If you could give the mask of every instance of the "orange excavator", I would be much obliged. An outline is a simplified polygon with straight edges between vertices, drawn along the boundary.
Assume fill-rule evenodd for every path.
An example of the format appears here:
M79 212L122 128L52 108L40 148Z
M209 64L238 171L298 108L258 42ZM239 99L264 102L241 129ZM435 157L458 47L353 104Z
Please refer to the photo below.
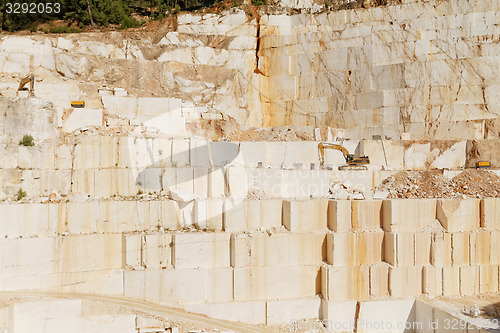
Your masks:
M328 143L324 143L320 142L318 146L319 154L320 165L323 166L325 161L324 162L325 154L325 149L332 149L340 151L343 155L347 165L339 168L340 169L367 169L366 164L370 163L369 157L367 156L356 157L354 154L349 154L348 150L344 147L338 144Z

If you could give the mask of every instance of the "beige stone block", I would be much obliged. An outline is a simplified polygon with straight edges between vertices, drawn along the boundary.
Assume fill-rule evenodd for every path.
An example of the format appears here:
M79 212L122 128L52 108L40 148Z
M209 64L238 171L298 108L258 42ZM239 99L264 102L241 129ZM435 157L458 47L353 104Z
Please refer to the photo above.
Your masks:
M98 231L97 230L99 216L98 212L99 202L95 201L89 202L71 202L67 203L65 227L66 231L72 234L84 234L94 232Z
M220 199L210 199L208 200L196 200L194 208L195 212L195 224L197 228L202 229L206 228L209 230L222 231L223 229L224 200Z
M424 266L423 271L423 292L430 297L442 296L443 292L443 268L441 267L428 266Z
M91 235L85 235L61 237L57 247L60 257L59 272L81 272L102 270L111 269L119 269L124 266L125 258L123 244L124 246L123 236L119 234L108 234L102 235L95 234Z
M321 268L321 272L322 296L327 300L333 300L337 301L367 299L369 296L369 266L363 266L335 267L327 265L323 265Z
M19 238L15 239L9 238L2 238L0 242L0 256L2 264L0 267L0 276L4 277L9 276L40 275L53 273L58 271L57 242L56 238ZM29 288L34 288L35 283Z
M234 300L238 301L286 299L316 296L316 284L318 280L319 266L279 266L271 267L234 268Z
M277 228L281 226L282 220L282 201L278 199L269 199L265 200L260 200L260 222L257 224L249 219L248 225L249 229L258 228L268 229Z
M161 214L161 225L164 229L169 230L179 230L180 228L181 210L180 212L179 204L173 200L160 200L161 208L160 206Z
M230 233L194 233L178 233L173 235L173 248L172 263L175 268L222 268L230 266Z
M394 266L411 266L415 265L415 257L414 253L415 245L415 233L394 233L386 232L384 235L384 261L385 261Z
M480 214L481 218L480 223L481 227L490 230L500 230L500 219L498 218L500 215L500 200L496 198L488 198L481 200L480 208Z
M95 190L95 169L89 169L85 170L73 170L73 180L71 190L74 193L80 193L89 195L94 196Z
M470 263L470 240L469 233L451 233L452 245L452 262L453 266L468 266Z
M180 139L172 139L172 165L175 167L179 167L186 166L190 164L190 143L189 139L184 139L178 138Z
M422 266L410 266L408 267L390 267L389 272L389 292L392 297L418 297L422 292Z
M217 268L215 269L163 269L159 270L159 285L145 283L146 289L151 288L151 294L160 299L159 303L174 306L189 304L216 303L233 302L233 269L229 268ZM125 276L125 285L127 288L127 279Z
M143 251L144 264L146 268L165 268L171 265L172 234L161 234L151 234L145 235L143 245Z
M368 230L379 230L381 227L381 219L380 221L381 213L382 201L378 200L357 200L351 202L352 212L352 226L353 230L367 231Z
M226 193L228 187L227 181L225 175L225 168L213 168L208 170L208 197L214 198L223 197Z
M233 267L254 267L269 266L320 265L323 261L323 247L325 236L322 234L300 234L278 233L269 235L266 233L254 233L250 234L233 234L231 237L231 262Z
M219 319L256 325L266 323L266 306L267 302L263 301L252 301L248 302L232 302L224 303L202 304L191 304L183 306L184 309L190 312L203 314L209 317Z
M389 266L385 265L375 265L370 267L370 296L375 297L384 297L388 296L389 292L388 287L389 289Z
M236 198L243 198L247 197L249 192L248 173L246 168L240 167L227 167L226 170L227 187L228 191L228 196Z
M74 147L73 156L74 156L73 167L75 169L100 168L100 158L101 154L100 150L100 136L86 136Z
M490 264L491 237L491 233L488 231L481 231L475 232L470 233L470 261L471 265L486 265Z
M406 199L402 200L394 199L389 200L384 200L382 208L383 214L382 220L383 224L383 230L391 232L412 232L419 231L429 224L435 221L436 217L436 200L432 199Z
M291 232L310 232L319 231L327 229L327 214L328 200L314 199L308 199L310 200L305 200L283 201L283 225Z
M250 199L244 201L247 225L247 230L266 230L279 227L281 225L282 205L282 201L277 199L255 200Z
M356 265L356 244L357 240L356 233L348 232L337 233L328 233L326 239L327 237L327 259L328 263L334 266L351 266Z
M55 148L55 168L60 169L71 169L72 167L73 160L71 150L72 152L72 148L68 145L60 145Z
M270 266L282 266L287 265L291 266L296 265L315 265L319 266L323 261L323 245L325 242L325 238L324 234L314 234L310 233L304 234L297 234L277 233L270 236L263 235L265 236L267 241L266 254L266 263Z
M385 333L390 332L402 332L406 331L403 327L416 327L412 325L414 324L416 312L415 305L415 300L411 299L405 300L384 300L363 302L359 304L359 315L357 323L357 328L356 332L364 333L373 332L381 332Z
M24 169L40 169L42 166L42 157L40 148L35 146L35 147L24 146L20 145L18 148L18 164L19 168Z
M456 296L460 295L460 267L443 267L443 296Z
M223 230L227 232L239 232L247 230L247 222L246 215L247 217L246 206L243 200L233 199L224 199L223 216Z
M499 266L481 265L479 268L479 279L480 277L479 286L479 291L481 294L486 293L494 293L498 292L499 288Z
M462 200L452 199L442 199L438 200L437 209L437 218L446 230L450 232L470 231L478 229L480 225L479 220L479 206L480 201L475 199L466 199Z
M222 231L223 229L223 225L224 203L224 199L211 199L207 201L207 209L206 213L207 219L206 226L209 230Z
M342 302L328 301L322 298L320 320L328 320L329 326L325 326L325 328L336 333L339 332L351 332L353 331L356 314L357 301L348 301ZM335 327L335 323L342 323L341 327Z
M490 264L493 265L500 265L500 231L493 231L491 232L490 243Z
M318 296L313 298L291 300L268 301L266 306L267 320L267 325L281 325L286 324L290 325L295 320L302 319L300 320L315 319L317 318L320 311L321 304L321 300Z
M365 232L357 233L356 256L356 261L358 265L371 265L383 262L382 261L382 248L383 243L384 233L380 231L381 232Z
M452 266L452 257L451 234L447 233L432 233L431 248L431 265L439 267L448 266Z
M231 234L230 241L230 261L231 267L235 268L250 267L251 257L253 253L251 252L252 246L251 247L252 240L249 234L237 233L239 234ZM260 255L258 252L255 256Z
M416 232L415 235L415 266L424 266L430 264L430 258L431 238L432 234L429 232Z
M100 136L100 168L112 168L118 166L118 137L112 136Z
M352 231L351 220L351 200L332 200L328 202L328 228L333 231L338 232L347 232Z
M142 249L143 235L139 234L129 234L125 236L125 263L126 267L138 267L143 266L143 256Z
M402 141L390 140L361 140L360 153L363 156L370 156L370 165L380 168L384 167L384 170L398 170L403 169L403 165L404 147Z
M94 171L94 195L98 197L110 197L117 192L113 191L112 182L113 182L112 173L112 169L98 169Z
M177 167L179 168L175 168L176 176L176 180L175 182L174 189L179 190L185 191L189 192L194 193L194 168L190 167ZM172 189L172 187L170 184L170 189Z
M477 294L479 291L479 266L461 266L460 269L460 296L469 296Z
M194 193L200 197L203 198L207 198L208 196L208 168L194 167L193 170L193 181Z

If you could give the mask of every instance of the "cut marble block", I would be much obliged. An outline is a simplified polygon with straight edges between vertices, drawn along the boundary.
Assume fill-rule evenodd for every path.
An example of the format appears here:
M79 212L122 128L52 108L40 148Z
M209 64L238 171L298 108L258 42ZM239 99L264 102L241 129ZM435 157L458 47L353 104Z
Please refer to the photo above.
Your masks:
M370 267L370 295L373 297L384 297L388 296L389 292L388 288L389 288L389 265L375 265Z
M490 264L491 239L491 233L487 231L479 231L470 233L470 261L471 265L486 265Z
M329 264L336 266L369 265L380 263L382 259L382 245L384 234L383 232L362 232L358 233L346 232L341 233L331 233L327 234L327 259Z
M389 289L391 297L416 297L422 294L422 266L410 266L408 267L390 267L389 272Z
M304 234L277 233L269 235L266 233L246 233L244 234L231 234L231 267L238 267L286 266L321 265L323 261L323 245L325 242L325 234L310 233Z
M333 231L338 232L347 232L352 231L351 218L351 200L333 200L328 202L328 228Z
M267 311L267 325L281 325L286 324L290 325L290 323L299 318L303 320L306 319L312 319L319 318L321 304L321 300L318 296L313 298L307 298L292 300L286 300L268 301L266 309Z
M355 200L351 202L352 208L352 226L353 230L365 231L372 230L379 230L381 227L381 223L380 219L381 213L382 201L378 200Z
M385 261L394 266L411 266L415 265L415 233L394 233L386 232L384 235L384 261Z
M453 266L468 266L470 263L470 237L469 233L451 233L452 247L452 262Z
M480 278L479 280L480 273L479 266L461 266L460 269L460 296L468 296L475 295L479 292Z
M431 265L440 267L447 266L452 266L452 257L451 234L447 233L433 233L431 241Z
M437 218L446 230L450 232L470 231L478 229L480 225L480 200L472 199L456 200L458 199L439 199L437 206Z
M234 300L237 301L285 299L289 299L316 296L316 283L319 272L319 266L271 266L266 267L238 268L234 269Z
M363 266L337 267L326 265L321 266L321 274L322 294L325 299L339 301L352 300L367 299L369 296L369 266Z
M486 293L494 293L498 292L499 288L499 266L481 265L483 266L479 266L479 276L480 280L479 285L479 291L481 294Z
M460 296L460 267L454 266L456 267L443 267L443 296Z
M499 220L500 212L500 200L496 198L489 198L481 200L481 207L480 211L481 215L481 227L490 230L500 230L500 218Z
M230 233L203 233L193 232L191 233L176 233L173 237L173 250L172 263L175 268L221 268L230 267Z
M328 200L314 199L308 199L310 200L305 200L283 201L283 225L291 232L311 232L325 230L327 227L327 214Z
M394 199L390 200L384 200L382 208L383 212L383 230L391 232L413 232L420 231L428 225L436 220L436 200L432 199Z
M423 271L423 292L430 297L442 296L443 292L443 271L442 267L424 266Z

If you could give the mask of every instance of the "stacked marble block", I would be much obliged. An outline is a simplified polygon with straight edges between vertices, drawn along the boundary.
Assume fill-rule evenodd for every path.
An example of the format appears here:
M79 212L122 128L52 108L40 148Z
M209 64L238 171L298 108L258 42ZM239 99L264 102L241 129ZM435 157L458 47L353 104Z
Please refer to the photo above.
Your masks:
M463 296L495 292L499 290L499 253L497 240L499 232L500 224L497 214L499 208L497 199L474 200L427 199L423 200L395 200L351 202L345 201L330 201L329 225L334 232L327 236L328 256L328 265L322 266L322 294L325 300L344 301L352 299L366 299L376 297L409 298L426 294L431 297L442 296ZM362 211L358 208L362 205L366 205Z

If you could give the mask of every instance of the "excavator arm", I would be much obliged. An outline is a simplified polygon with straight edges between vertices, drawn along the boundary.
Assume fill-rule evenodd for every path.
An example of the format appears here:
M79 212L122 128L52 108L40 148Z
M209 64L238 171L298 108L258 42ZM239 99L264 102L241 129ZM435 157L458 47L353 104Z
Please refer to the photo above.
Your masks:
M318 143L320 165L324 165L325 159L324 161L325 154L324 149L332 149L340 151L342 153L347 165L351 166L370 164L369 157L365 156L357 157L353 154L349 154L348 150L344 147L340 145L331 143Z
M342 146L337 144L325 143L319 143L318 147L320 155L319 154L320 164L323 165L324 163L324 157L325 153L324 150L327 149L332 149L340 151L343 155L346 161L347 164L351 158L349 153L346 148Z
M33 75L29 75L21 80L18 88L16 93L23 90L27 83L30 83L30 95L33 96L34 94L34 77Z

